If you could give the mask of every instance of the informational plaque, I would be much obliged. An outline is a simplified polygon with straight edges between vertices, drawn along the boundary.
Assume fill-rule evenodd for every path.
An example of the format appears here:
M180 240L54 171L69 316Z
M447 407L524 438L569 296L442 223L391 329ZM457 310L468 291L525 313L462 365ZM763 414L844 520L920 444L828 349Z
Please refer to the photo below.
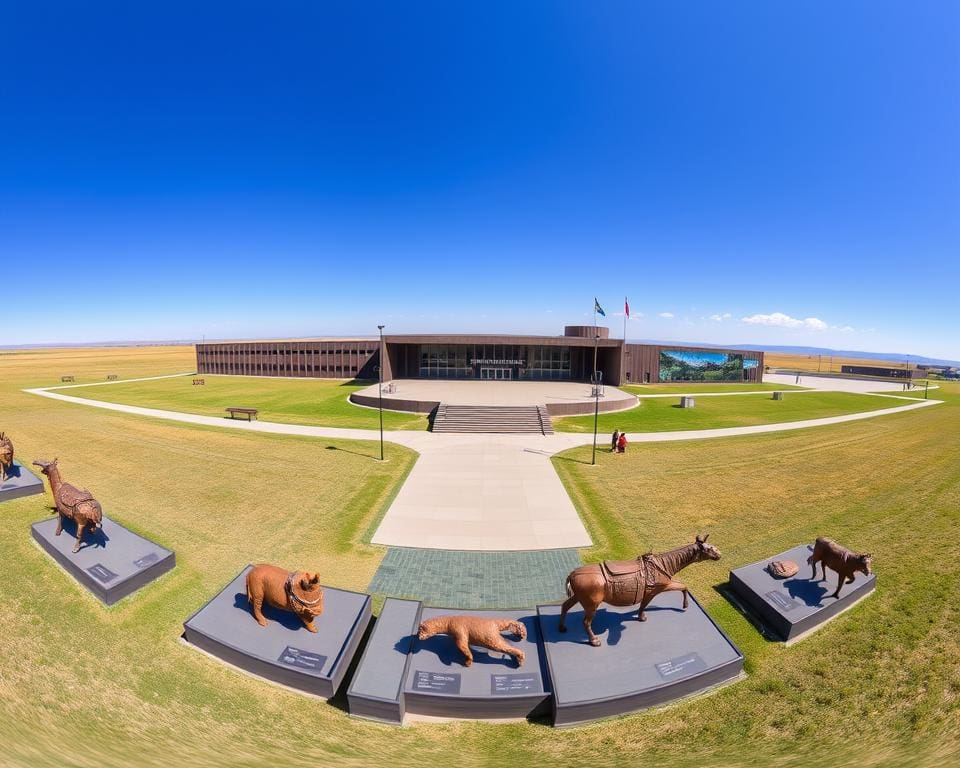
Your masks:
M655 664L656 668L661 677L665 680L671 680L678 679L692 675L707 669L707 665L697 653L693 652L662 662Z
M326 656L299 649L288 645L281 654L278 661L289 666L314 672L319 675L327 659Z
M787 612L801 605L792 598L779 591L773 590L765 593L765 596L770 603L782 611Z
M414 684L414 689L418 691L424 691L436 693L451 694L459 694L461 683L461 673L442 673L438 672L417 670L415 673Z
M98 563L86 569L89 573L102 583L107 583L117 578L117 574L111 571L105 566L102 564Z
M151 553L133 561L134 566L140 569L142 569L158 561L159 558L157 553Z
M509 674L491 674L491 695L511 695L527 693L538 693L542 692L540 677L538 673L513 673Z

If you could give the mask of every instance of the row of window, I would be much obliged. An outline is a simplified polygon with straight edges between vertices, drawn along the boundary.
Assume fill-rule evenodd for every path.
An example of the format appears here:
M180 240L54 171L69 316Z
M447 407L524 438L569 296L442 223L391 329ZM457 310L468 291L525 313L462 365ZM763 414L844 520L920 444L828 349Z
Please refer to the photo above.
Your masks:
M330 349L308 350L282 349L253 350L233 348L226 348L221 350L207 349L198 349L198 353L202 358L219 354L234 355L275 355L273 356L301 354L328 355L332 354L336 355L347 354L372 355L377 350L359 349Z
M217 373L233 373L242 374L246 373L281 372L328 373L357 373L360 368L356 365L316 365L312 364L284 365L265 363L248 363L244 364L226 363L219 363L213 362L204 366L204 372Z

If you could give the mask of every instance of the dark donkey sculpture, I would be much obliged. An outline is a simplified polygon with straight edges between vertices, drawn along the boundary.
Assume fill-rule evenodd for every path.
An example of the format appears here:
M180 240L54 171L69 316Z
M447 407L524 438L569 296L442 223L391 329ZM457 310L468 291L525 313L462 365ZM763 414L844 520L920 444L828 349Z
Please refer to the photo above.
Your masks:
M76 523L76 543L72 553L79 551L85 530L89 528L92 534L102 526L102 508L87 489L79 489L61 480L57 459L52 461L38 460L32 462L48 477L59 517L55 535L59 536L62 532L64 516L72 520Z
M562 605L558 630L565 632L566 613L578 601L584 608L584 625L591 645L596 647L602 644L592 631L592 621L598 607L603 602L618 606L639 605L638 621L646 621L645 608L655 596L666 591L683 591L683 609L688 608L688 590L686 585L674 579L674 575L691 563L706 560L720 560L721 554L716 547L707 543L708 536L697 536L695 542L663 553L647 553L629 561L612 561L582 566L571 572L566 581L568 598Z

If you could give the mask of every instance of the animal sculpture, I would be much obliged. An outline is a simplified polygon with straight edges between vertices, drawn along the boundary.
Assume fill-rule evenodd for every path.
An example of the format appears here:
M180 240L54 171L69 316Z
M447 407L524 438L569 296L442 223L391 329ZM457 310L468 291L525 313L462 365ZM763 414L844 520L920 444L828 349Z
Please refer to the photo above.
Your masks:
M246 594L254 617L261 626L267 626L268 623L262 612L264 602L277 609L290 611L296 615L307 630L314 633L319 632L313 621L324 612L323 589L320 583L319 574L305 571L295 571L291 572L276 566L267 564L258 564L249 571L246 577Z
M441 616L425 620L419 625L418 638L422 641L439 634L445 634L451 637L458 649L464 655L464 666L470 667L474 661L470 645L478 646L509 655L516 659L518 666L522 666L525 659L525 652L508 644L502 636L501 632L510 631L523 641L527 636L526 627L520 622L515 620L455 615L451 616Z
M9 475L9 469L13 466L14 452L14 447L10 439L2 432L0 432L0 482L6 481Z
M838 573L839 577L837 588L832 597L838 599L842 586L846 583L853 583L855 579L854 574L860 572L867 576L871 575L872 554L857 554L826 537L821 537L816 540L813 553L806 561L813 566L811 579L816 579L816 564L820 563L822 570L822 576L821 581L825 581L827 567Z
M89 530L92 535L102 527L102 509L100 504L88 490L76 487L61 480L57 458L52 461L38 460L33 462L48 478L59 517L55 535L59 536L62 531L64 518L73 520L76 526L76 543L72 553L79 552L85 531Z
M592 620L599 605L604 602L617 606L639 605L637 620L646 621L645 608L656 595L668 591L683 591L683 609L688 608L688 587L674 578L675 574L692 563L707 560L719 560L722 553L714 546L706 542L710 534L702 537L698 535L695 542L663 553L647 553L629 561L610 561L582 566L571 572L566 581L567 599L561 607L559 631L566 632L566 613L578 602L584 609L583 623L591 645L597 648L601 643L592 630Z

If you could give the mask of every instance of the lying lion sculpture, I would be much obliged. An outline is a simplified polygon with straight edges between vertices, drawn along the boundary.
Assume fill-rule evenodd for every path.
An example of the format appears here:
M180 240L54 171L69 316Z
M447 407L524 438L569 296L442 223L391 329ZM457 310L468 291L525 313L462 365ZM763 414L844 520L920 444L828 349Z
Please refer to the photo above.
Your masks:
M268 564L258 564L249 571L246 577L246 593L254 617L261 626L267 626L267 621L262 612L263 602L277 609L290 611L298 617L308 631L315 633L318 631L313 620L323 613L323 591L318 574L304 571L290 571Z
M441 616L425 620L419 625L418 638L422 641L439 634L449 635L465 658L464 666L470 667L474 660L470 647L472 645L507 654L515 658L518 666L523 666L526 654L520 649L510 646L500 634L508 630L524 641L527 636L526 628L521 622L514 620L455 615L453 616Z
M0 432L0 482L6 481L9 475L9 469L13 466L14 452L14 448L10 439L2 432Z
M826 570L828 566L839 574L838 586L832 597L838 599L843 583L851 583L855 582L854 573L860 572L867 576L871 574L872 554L857 554L836 543L829 538L821 537L816 540L813 553L807 561L813 568L811 579L816 578L816 566L819 561L822 568L822 581L826 581Z

